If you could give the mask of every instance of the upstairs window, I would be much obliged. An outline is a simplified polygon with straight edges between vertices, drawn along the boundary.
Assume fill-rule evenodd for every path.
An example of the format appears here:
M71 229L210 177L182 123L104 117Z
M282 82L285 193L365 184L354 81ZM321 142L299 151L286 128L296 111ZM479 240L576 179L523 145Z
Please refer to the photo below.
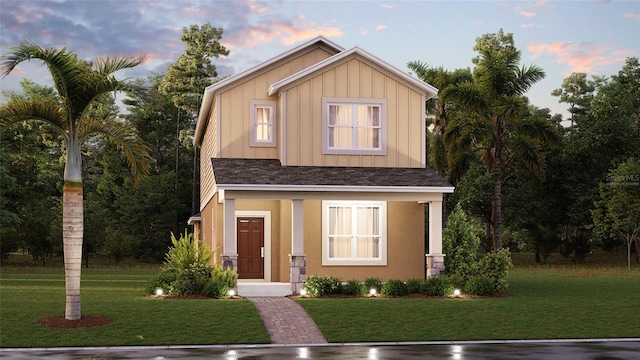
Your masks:
M254 147L276 147L275 134L275 114L276 102L269 100L255 100L251 102L251 138L250 145Z
M323 98L324 144L323 153L328 154L341 154L384 155L386 151L385 137L385 121L386 103L384 99L335 98Z

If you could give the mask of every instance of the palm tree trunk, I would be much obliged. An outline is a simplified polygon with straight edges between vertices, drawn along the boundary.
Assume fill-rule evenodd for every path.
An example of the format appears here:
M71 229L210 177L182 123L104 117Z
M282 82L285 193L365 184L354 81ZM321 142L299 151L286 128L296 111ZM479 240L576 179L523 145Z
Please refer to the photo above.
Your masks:
M493 173L494 177L494 199L493 204L494 208L493 215L494 216L493 221L494 225L493 230L494 246L496 251L502 248L502 242L501 219L501 186L502 182L501 173L501 168L498 163L494 169Z
M66 299L65 318L68 320L79 320L81 317L80 294L81 265L82 259L83 225L83 188L81 183L65 182L63 192L63 238L65 273Z

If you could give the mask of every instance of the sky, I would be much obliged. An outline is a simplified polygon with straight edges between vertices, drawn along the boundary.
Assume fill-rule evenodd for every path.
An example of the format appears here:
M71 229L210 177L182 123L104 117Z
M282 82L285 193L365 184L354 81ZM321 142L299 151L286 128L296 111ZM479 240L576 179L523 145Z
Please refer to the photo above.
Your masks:
M171 63L176 61L186 47L180 40L183 27L208 23L224 30L221 43L231 52L227 56L212 60L220 76L237 74L319 35L323 35L344 48L358 46L403 71L409 72L406 62L418 60L450 70L473 67L471 59L478 54L472 50L476 39L484 34L497 33L500 29L513 35L516 47L521 51L521 65L539 65L546 73L545 79L535 84L527 94L532 104L567 117L566 104L559 104L557 97L551 96L551 91L561 86L563 79L573 72L583 72L590 75L609 76L617 74L627 57L640 57L640 1L556 1L544 0L522 1L421 1L395 0L327 1L188 0L0 0L0 53L4 54L25 39L33 40L45 47L67 47L86 60L110 56L135 56L141 53L148 55L146 62L133 69L118 73L119 78L145 78L153 72L164 72ZM47 69L35 62L22 64L0 82L1 91L20 91L19 83L25 77L44 85L52 85Z

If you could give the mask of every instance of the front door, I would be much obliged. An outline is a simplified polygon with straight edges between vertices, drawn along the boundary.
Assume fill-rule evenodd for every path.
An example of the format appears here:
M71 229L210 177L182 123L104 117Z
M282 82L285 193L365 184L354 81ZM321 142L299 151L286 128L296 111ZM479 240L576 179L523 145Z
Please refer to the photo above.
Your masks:
M264 218L246 217L238 217L237 222L238 265L238 279L264 279Z

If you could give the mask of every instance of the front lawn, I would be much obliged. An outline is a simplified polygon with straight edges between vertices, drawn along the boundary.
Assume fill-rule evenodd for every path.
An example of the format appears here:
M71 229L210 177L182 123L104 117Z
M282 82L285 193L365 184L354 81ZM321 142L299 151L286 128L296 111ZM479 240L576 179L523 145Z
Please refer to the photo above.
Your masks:
M158 269L83 269L82 288L82 314L94 314L107 316L112 319L112 324L91 328L61 329L41 325L37 322L44 317L64 315L65 298L64 287L64 270L60 268L11 268L3 267L0 279L0 347L108 346L115 345L166 345L213 344L269 343L269 337L253 304L247 300L190 300L156 299L144 296L145 284Z
M615 338L640 336L640 270L629 271L619 268L577 265L555 266L529 266L512 269L508 279L510 286L508 297L473 299L368 298L346 299L301 299L297 300L309 313L329 342L419 341L446 340L546 339L571 338Z

